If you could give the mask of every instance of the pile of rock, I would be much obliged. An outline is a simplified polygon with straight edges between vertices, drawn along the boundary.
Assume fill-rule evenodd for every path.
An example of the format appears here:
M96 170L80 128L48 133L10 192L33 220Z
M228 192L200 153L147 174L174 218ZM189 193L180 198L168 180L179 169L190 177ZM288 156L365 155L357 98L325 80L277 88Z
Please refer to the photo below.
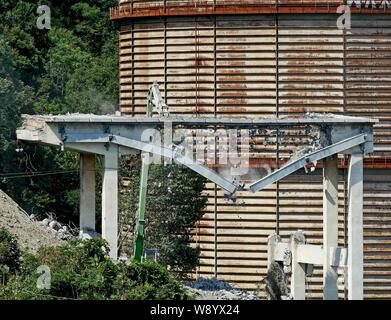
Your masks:
M253 293L248 292L244 290L232 288L228 282L221 281L216 278L207 279L199 278L193 282L187 283L187 289L192 293L196 295L197 300L259 300L259 297Z
M46 231L46 228L42 227L37 221L32 221L27 213L5 193L0 189L0 228L4 228L17 238L22 249L35 254L39 248L43 246L54 246L61 245L63 241Z
M63 225L57 221L51 218L45 218L44 220L38 222L42 227L46 228L46 230L57 238L61 240L70 240L75 237L73 233L68 226L64 225ZM35 216L31 214L30 218L31 220L35 220Z
M101 236L102 235L97 232L92 230L85 230L79 233L79 239L84 240L89 240L95 238L100 238Z

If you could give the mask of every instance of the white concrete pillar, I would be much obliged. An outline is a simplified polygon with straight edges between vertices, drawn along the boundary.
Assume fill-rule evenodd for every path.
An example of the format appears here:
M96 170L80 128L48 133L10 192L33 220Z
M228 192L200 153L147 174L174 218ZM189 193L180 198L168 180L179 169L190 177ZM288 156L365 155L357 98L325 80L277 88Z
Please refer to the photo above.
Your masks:
M88 231L95 231L96 200L95 193L96 180L95 175L95 154L83 154L83 152L80 156L80 224L79 228L81 233Z
M349 158L348 181L348 300L363 300L363 239L363 154L352 154Z
M338 272L336 267L330 266L330 252L338 246L338 166L338 156L335 155L324 160L323 179L323 246L324 250L323 279L323 296L324 300L338 300Z
M279 236L275 233L274 233L268 237L268 255L267 268L269 269L271 265L275 260L275 254L276 248L278 244L281 240Z
M107 240L110 248L110 257L115 260L117 259L118 255L118 147L112 145L104 158L104 168L102 188L102 237Z
M306 295L305 294L305 283L306 277L305 272L305 268L304 264L298 262L297 248L299 244L305 244L305 237L303 231L299 231L292 234L291 239L292 268L291 281L291 294L294 300L305 300Z

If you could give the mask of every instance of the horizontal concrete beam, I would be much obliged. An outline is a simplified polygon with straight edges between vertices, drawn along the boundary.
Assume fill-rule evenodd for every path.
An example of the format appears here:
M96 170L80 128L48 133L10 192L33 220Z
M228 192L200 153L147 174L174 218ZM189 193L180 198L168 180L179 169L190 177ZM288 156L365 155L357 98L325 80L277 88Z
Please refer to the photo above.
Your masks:
M277 118L255 119L245 118L247 119L233 118L202 118L180 117L166 117L158 118L123 116L113 116L85 115L76 114L78 115L54 116L38 116L22 115L25 121L32 119L36 121L42 121L48 123L58 123L68 124L72 123L99 124L116 124L161 126L165 123L171 123L175 126L196 126L200 127L211 126L238 127L255 126L253 127L276 126L288 126L304 124L313 125L326 125L349 124L361 125L366 124L375 124L379 122L378 120L361 117L355 117L335 115L314 115L313 117L293 118Z
M324 250L322 246L318 245L298 244L296 249L297 259L298 263L318 265L324 265ZM335 247L337 248L330 248L329 255L330 266L337 267L343 267L347 265L347 248ZM291 247L290 243L284 242L279 242L274 245L274 253L273 257L275 261L283 262L287 252L291 252Z

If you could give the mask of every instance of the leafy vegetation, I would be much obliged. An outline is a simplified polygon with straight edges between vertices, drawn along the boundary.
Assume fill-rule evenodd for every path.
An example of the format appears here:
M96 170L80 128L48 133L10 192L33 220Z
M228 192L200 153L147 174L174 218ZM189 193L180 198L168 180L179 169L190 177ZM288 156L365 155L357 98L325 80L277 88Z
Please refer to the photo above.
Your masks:
M5 231L0 230L0 248L8 248L6 255L7 259L6 265L10 267L17 266L13 273L0 268L0 275L7 271L7 281L0 282L0 299L15 300L24 300L47 299L51 300L62 299L103 300L113 299L118 300L157 300L181 300L190 298L186 291L178 281L163 267L154 262L148 260L143 263L132 262L128 263L115 263L107 256L108 248L107 243L101 239L94 239L86 241L74 241L62 246L41 248L36 256L24 252L22 260L18 255L10 255L17 241ZM50 288L40 289L37 285L37 280L42 274L37 273L38 267L43 265L50 268ZM3 259L3 249L0 253L0 259Z
M21 256L21 252L17 241L8 231L1 227L0 232L0 269L5 273L9 272L13 274L20 270L20 266L21 262L20 260Z
M32 146L23 146L25 150L21 154L16 153L15 129L20 122L21 113L60 114L71 112L106 114L117 109L118 93L118 54L117 56L118 39L116 26L108 20L108 9L117 1L85 1L71 0L66 2L55 0L42 1L36 0L0 0L0 168L0 187L6 191L29 212L43 216L48 213L55 213L59 219L65 222L77 221L77 209L74 196L78 186L78 161L77 156L47 148ZM40 4L48 5L51 9L51 30L40 30L36 27L37 9ZM57 174L45 176L16 178L14 173L49 172ZM61 174L62 185L58 183L58 174ZM60 213L55 208L62 208Z
M118 43L117 26L108 19L109 7L117 4L117 0L70 0L65 2L60 0L0 0L0 187L18 202L27 211L43 218L48 214L54 214L60 222L78 224L79 191L78 158L76 154L35 145L23 144L23 152L16 153L17 145L15 131L20 122L20 114L64 114L70 112L106 114L117 110L118 92ZM205 182L201 177L179 166L154 166L151 170L147 208L146 247L159 249L161 263L175 271L186 272L194 269L198 260L198 250L188 245L189 229L200 217L206 200L200 196ZM123 251L128 255L133 254L132 238L134 234L140 171L140 159L122 161L122 175L130 178L131 184L121 195L122 224L128 226L123 231L122 238L130 238ZM51 7L51 30L39 30L36 26L37 8L41 3ZM97 191L101 184L99 158ZM97 213L100 207L100 198L97 192ZM33 176L37 172L44 175ZM100 219L98 215L98 230Z
M174 165L151 165L149 176L145 229L146 237L145 247L158 249L159 255L159 262L181 275L191 271L197 266L199 249L190 247L189 243L191 227L201 218L207 199L201 196L205 186L205 179L184 166ZM129 235L129 228L137 225L133 215L137 211L140 170L140 161L131 156L122 162L121 174L131 178L130 182L121 195L121 213L125 224L130 222L131 226L125 229ZM129 253L133 248L132 243L125 248L125 253Z

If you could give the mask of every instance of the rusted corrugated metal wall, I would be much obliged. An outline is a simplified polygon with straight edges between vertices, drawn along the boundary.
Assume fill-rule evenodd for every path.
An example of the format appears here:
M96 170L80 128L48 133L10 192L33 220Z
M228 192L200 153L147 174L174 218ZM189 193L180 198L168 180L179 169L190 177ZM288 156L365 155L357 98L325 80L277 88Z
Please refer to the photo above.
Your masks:
M122 22L120 27L121 95L121 109L125 114L144 115L148 88L155 79L159 82L172 114L218 117L222 116L253 117L295 116L308 112L328 112L379 118L381 122L376 127L376 151L374 156L366 160L364 213L365 233L365 297L370 298L391 298L391 173L390 168L391 144L391 15L353 15L353 30L339 30L336 26L337 15L283 15L207 16L146 19ZM266 270L266 237L277 229L283 237L298 229L306 230L310 243L322 243L322 195L321 170L309 175L299 173L255 195L247 191L240 192L236 205L225 202L222 193L209 183L206 192L210 201L204 217L195 230L194 244L200 245L202 252L201 265L196 273L201 276L215 276L230 281L243 288L256 289ZM253 163L255 176L257 165L289 156L289 150L294 146L271 144L266 152L254 154L259 160ZM345 169L340 169L340 244L346 242L344 189ZM317 269L314 277L309 279L309 297L321 297L321 270ZM341 297L345 294L341 284Z
M217 274L219 278L231 281L241 287L255 290L266 272L267 254L267 236L278 227L281 236L287 240L290 233L300 229L305 230L309 244L322 244L322 186L321 169L314 173L309 175L303 172L282 181L279 186L278 197L275 184L256 194L246 191L240 192L236 204L227 203L220 191L215 199L214 185L208 184L209 205L206 213L197 230L196 244L200 245L203 252L198 275L213 276ZM365 298L390 298L391 286L390 282L391 266L390 262L391 242L391 175L389 170L366 169L365 173L364 196ZM340 214L339 223L340 246L346 245L346 231L344 225L346 219L345 200L345 192L346 170L340 170L339 199ZM322 287L321 268L317 268L313 277L308 278L308 298L320 298ZM343 284L341 276L340 297L344 296ZM278 214L276 211L278 198Z

